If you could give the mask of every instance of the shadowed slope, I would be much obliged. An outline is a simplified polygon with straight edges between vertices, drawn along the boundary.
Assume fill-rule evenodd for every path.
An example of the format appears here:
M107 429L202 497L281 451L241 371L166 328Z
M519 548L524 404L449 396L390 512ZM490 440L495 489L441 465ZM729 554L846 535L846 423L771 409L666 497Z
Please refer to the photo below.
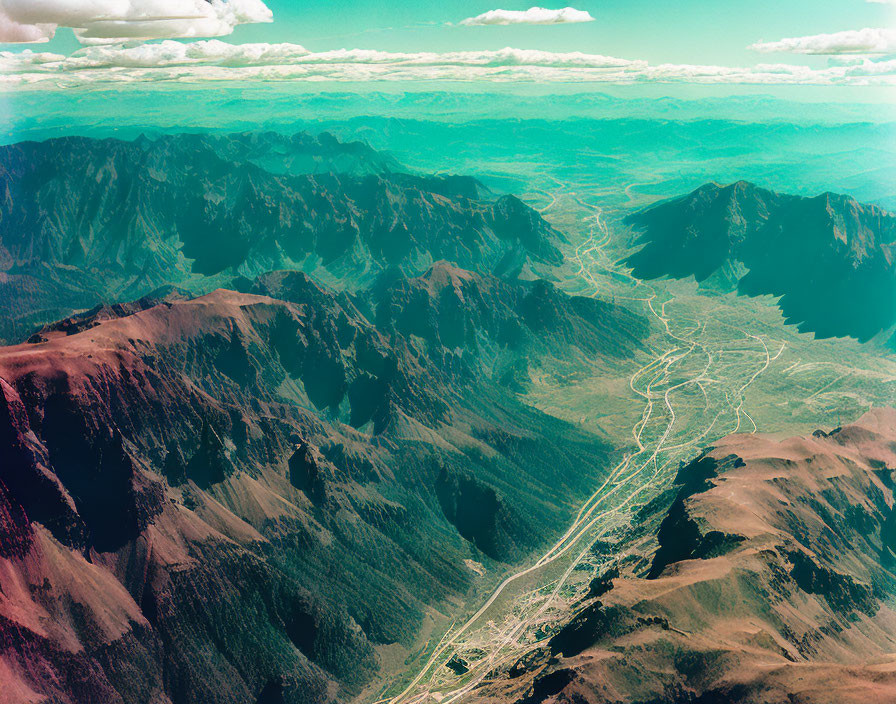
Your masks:
M644 232L639 241L645 246L626 260L636 276L643 278L694 276L700 282L714 275L736 282L738 291L747 295L769 294L782 297L778 304L788 320L821 337L852 336L864 341L896 324L896 217L875 206L861 204L846 196L827 193L811 199L771 192L744 181L727 186L708 184L687 195L652 207L630 217L627 221Z
M407 274L421 274L434 260L448 259L464 267L514 276L534 265L550 268L563 262L556 245L562 238L539 215L512 196L493 197L472 177L421 177L393 172L380 162L389 161L362 145L344 145L331 138L297 135L292 141L264 134L223 136L183 135L127 142L111 139L63 138L40 143L26 142L0 148L0 336L22 338L29 327L105 301L121 301L143 296L162 285L184 286L205 293L238 274L252 277L275 268L301 269L348 288L369 284L384 269L393 267ZM345 152L360 153L344 164Z

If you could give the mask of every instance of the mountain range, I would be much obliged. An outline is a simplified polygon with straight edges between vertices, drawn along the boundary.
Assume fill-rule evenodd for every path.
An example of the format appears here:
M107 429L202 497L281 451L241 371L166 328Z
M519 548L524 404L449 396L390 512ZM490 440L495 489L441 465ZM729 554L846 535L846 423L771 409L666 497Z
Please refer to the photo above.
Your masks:
M285 691L286 701L309 701L332 689L344 700L378 672L377 646L410 647L427 620L467 592L483 572L523 558L560 528L570 507L605 470L611 448L596 438L523 404L513 390L542 357L580 350L612 360L633 353L645 332L644 320L613 306L566 296L544 282L506 282L438 263L420 278L402 278L364 299L324 289L300 272L275 272L199 297L170 296L97 311L43 330L32 342L0 349L0 437L5 459L0 468L3 594L0 598L0 629L13 657L3 681L60 700L82 700L88 690L105 701L254 702L268 686Z
M422 634L444 622L465 599L558 534L573 509L607 471L614 445L526 404L520 394L543 364L585 357L613 369L640 353L649 330L645 319L617 305L567 295L531 271L560 263L562 236L514 197L489 195L474 179L396 174L393 161L366 149L322 138L239 135L233 138L185 136L130 142L71 139L8 146L0 156L6 199L0 208L5 334L28 340L0 349L0 677L12 701L206 703L347 701L416 648Z
M276 269L301 269L339 288L365 287L390 268L415 276L440 259L498 275L530 275L533 268L546 272L561 263L562 235L513 195L493 196L476 179L460 176L418 176L396 171L396 161L359 143L343 144L331 136L249 134L226 136L186 134L130 141L73 137L0 146L0 339L19 341L37 326L102 302L112 303L137 299L164 285L182 286L196 293L206 293L240 275L251 277Z
M426 644L562 535L576 511L606 479L631 438L603 437L537 408L525 393L542 377L571 388L584 368L617 383L656 353L651 323L629 304L567 294L556 285L567 240L535 210L464 175L415 175L387 154L327 134L176 134L130 141L72 137L0 147L0 339L0 481L0 700L139 704L311 704L368 700L382 678L400 676L427 656ZM495 666L473 695L487 701L670 704L890 701L896 697L896 615L889 596L896 590L896 411L878 408L851 425L788 439L753 434L725 437L681 464L676 479L636 515L566 621L541 632L524 658ZM795 197L741 183L708 186L630 216L640 247L625 260L638 278L695 277L706 291L776 296L786 319L817 335L885 341L896 323L895 216L843 196Z

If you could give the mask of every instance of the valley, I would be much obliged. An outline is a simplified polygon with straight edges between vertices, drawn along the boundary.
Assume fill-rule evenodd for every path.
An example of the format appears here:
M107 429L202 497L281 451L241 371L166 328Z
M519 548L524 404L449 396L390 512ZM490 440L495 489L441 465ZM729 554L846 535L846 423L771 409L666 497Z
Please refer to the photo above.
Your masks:
M560 4L253 0L0 0L0 704L893 704L896 700L896 0Z
M508 577L467 620L459 619L426 650L419 669L403 690L380 697L376 703L524 700L532 679L521 674L539 671L551 656L545 645L569 622L589 597L595 582L614 564L643 561L656 549L649 537L650 526L680 467L727 435L773 431L778 437L853 421L870 408L892 403L896 381L896 363L849 339L817 340L785 323L769 298L743 300L730 293L714 293L689 282L671 280L645 281L634 277L623 259L633 242L618 210L608 226L602 208L579 196L578 191L553 179L555 188L532 191L543 204L539 209L550 221L580 224L567 254L568 272L563 281L564 290L634 306L653 322L653 356L627 380L631 397L641 401L641 413L627 435L630 447L591 497L582 505L565 534L549 551ZM613 395L604 379L580 375L573 380L546 372L536 378L525 398L535 406L586 427L624 437L624 429L613 415L588 415L592 409L603 408Z
M633 271L630 259L644 243L629 218L694 178L627 180L648 164L595 169L561 151L538 162L506 160L506 142L475 147L493 153L477 163L484 180L451 174L402 173L408 152L384 153L327 135L243 133L233 136L168 135L131 141L78 138L6 147L1 175L12 195L25 182L29 197L7 197L2 225L4 334L13 345L0 349L0 436L13 461L0 468L0 526L15 549L0 556L18 588L0 601L0 629L14 646L4 666L20 691L76 697L80 681L114 701L140 701L148 692L177 704L210 701L344 701L409 704L473 701L539 701L591 676L561 645L571 638L586 651L616 622L604 618L596 600L613 593L616 578L638 585L651 574L677 503L686 469L731 437L806 435L852 424L871 409L893 405L896 363L885 338L818 337L787 322L772 295L738 295L736 263L726 261L702 280ZM689 637L673 616L652 613L631 632ZM86 582L103 583L115 600L103 608ZM397 143L429 126L411 123L389 134ZM434 141L447 165L470 158ZM97 188L80 192L78 168L88 171ZM148 675L132 679L126 664L140 661ZM55 197L66 202L48 218L44 205ZM687 555L704 558L700 536ZM702 685L674 683L696 696ZM62 625L47 632L38 625L48 619Z
M896 0L532 4L517 3L245 0L0 0L0 704L894 704L896 700Z

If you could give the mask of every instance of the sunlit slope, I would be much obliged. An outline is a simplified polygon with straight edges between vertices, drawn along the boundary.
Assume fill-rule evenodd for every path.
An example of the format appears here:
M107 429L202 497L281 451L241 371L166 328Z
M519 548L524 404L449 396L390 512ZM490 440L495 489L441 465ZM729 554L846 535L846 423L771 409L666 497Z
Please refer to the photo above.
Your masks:
M892 503L896 411L880 409L843 428L778 441L762 436L731 436L680 469L665 502L641 512L642 533L593 580L576 616L552 637L512 667L509 676L479 690L477 701L504 700L527 694L533 702L555 697L585 702L649 701L658 703L686 701L758 702L796 700L807 703L889 701L896 695L893 661L895 616L890 595L896 586Z

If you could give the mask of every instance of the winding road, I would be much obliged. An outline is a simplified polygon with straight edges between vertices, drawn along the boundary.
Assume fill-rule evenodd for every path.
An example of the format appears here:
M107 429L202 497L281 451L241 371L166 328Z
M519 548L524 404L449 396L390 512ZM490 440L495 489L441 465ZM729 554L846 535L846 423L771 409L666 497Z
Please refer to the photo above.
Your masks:
M694 320L685 309L679 319L667 310L681 308L668 292L636 279L607 254L613 238L600 207L587 203L568 190L564 193L538 192L551 199L541 212L557 207L559 198L570 198L585 216L589 236L569 253L573 273L568 288L584 288L586 295L631 302L656 321L658 332L655 354L628 379L631 392L645 403L641 414L631 431L633 446L585 501L565 533L533 563L507 576L474 614L460 624L453 624L435 645L427 659L400 693L374 704L447 704L462 700L494 674L538 647L563 622L586 591L589 580L580 576L597 574L603 563L592 548L598 541L616 538L630 523L633 512L654 498L671 480L679 462L693 456L710 439L741 430L742 423L749 420L751 433L757 430L756 424L744 408L744 393L783 351L784 346L716 319ZM464 662L466 671L459 674L445 665L454 659ZM778 346L774 355L769 346Z

